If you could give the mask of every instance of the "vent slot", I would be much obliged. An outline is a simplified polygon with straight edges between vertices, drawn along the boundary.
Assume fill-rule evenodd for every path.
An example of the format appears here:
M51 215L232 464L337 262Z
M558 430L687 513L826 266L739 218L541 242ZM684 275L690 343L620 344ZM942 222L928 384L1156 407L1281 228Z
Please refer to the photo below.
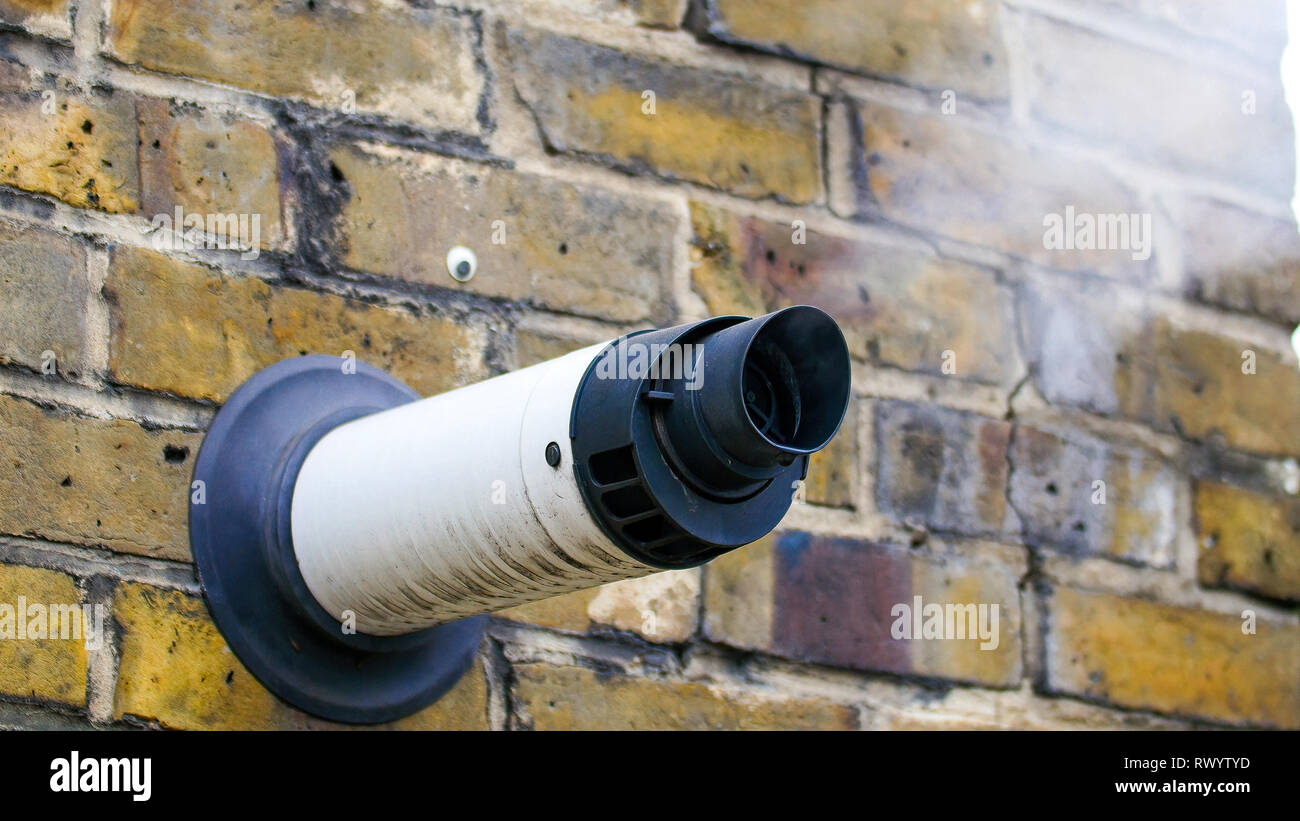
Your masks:
M621 519L650 511L655 508L654 503L639 485L634 485L604 493L601 499L607 510L614 516Z
M623 532L629 538L641 544L643 547L680 534L676 528L670 525L663 515L657 515L634 522L624 527Z
M592 479L596 484L607 485L638 478L638 474L634 459L631 444L623 447L594 454L590 457L588 464Z

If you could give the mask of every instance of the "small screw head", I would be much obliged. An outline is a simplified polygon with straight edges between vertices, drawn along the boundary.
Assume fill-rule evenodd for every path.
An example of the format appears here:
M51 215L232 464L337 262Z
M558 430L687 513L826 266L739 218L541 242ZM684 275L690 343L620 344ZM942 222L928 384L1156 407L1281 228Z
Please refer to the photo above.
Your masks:
M555 442L551 442L546 446L545 453L545 457L548 464L553 467L558 467L561 460L561 451L559 445Z

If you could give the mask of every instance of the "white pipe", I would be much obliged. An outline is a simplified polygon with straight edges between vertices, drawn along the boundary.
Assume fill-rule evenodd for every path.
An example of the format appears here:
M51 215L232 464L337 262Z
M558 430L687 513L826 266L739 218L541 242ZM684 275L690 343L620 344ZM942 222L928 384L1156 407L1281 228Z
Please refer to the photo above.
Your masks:
M620 579L646 575L657 570L630 557L608 538L588 512L574 476L569 428L575 393L591 361L605 347L604 343L464 388L352 421L331 431L307 454L293 492L291 521L294 547L304 581L320 605L341 622L354 613L358 632L379 636L399 635L468 616L494 611ZM559 467L549 465L544 454L552 441L561 449Z

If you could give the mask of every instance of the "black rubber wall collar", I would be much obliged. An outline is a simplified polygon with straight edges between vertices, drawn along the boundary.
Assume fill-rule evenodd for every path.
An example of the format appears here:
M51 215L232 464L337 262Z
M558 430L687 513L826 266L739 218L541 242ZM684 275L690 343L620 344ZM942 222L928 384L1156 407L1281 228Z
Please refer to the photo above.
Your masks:
M298 472L311 447L332 429L350 420L420 399L413 390L379 369L339 357L312 355L283 361L254 375L234 393L217 414L198 454L193 478L203 493L192 495L189 522L191 547L201 584L214 620L237 657L264 686L293 706L324 719L348 723L378 723L402 718L434 702L451 688L472 665L484 633L487 616L474 617L400 636L384 637L345 632L342 624L316 603L300 573L293 547L289 507Z

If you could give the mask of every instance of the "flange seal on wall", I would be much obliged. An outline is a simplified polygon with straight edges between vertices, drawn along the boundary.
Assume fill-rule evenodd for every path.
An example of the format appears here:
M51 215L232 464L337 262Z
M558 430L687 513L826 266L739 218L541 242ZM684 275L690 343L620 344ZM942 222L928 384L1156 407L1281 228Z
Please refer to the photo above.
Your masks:
M314 355L285 360L256 374L239 388L217 414L198 453L193 479L201 483L190 503L190 541L200 581L216 624L238 657L261 683L289 704L319 717L347 723L378 723L409 715L443 696L471 666L485 630L486 616L477 616L391 638L350 633L311 596L295 559L289 513L297 473L311 447L331 430L348 421L420 399L412 389L377 368L337 357Z

